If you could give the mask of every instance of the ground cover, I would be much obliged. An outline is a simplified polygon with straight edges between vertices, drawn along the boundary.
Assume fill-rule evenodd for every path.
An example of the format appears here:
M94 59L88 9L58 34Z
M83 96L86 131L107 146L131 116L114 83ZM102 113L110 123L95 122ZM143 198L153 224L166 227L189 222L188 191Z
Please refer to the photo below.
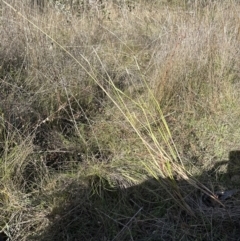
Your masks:
M0 227L10 240L158 240L238 240L240 232L239 222L240 214L239 188L240 176L240 131L239 116L240 85L239 66L240 36L239 5L238 1L138 1L52 2L44 6L32 5L27 1L16 1L10 0L1 2L0 83L0 208L1 212Z

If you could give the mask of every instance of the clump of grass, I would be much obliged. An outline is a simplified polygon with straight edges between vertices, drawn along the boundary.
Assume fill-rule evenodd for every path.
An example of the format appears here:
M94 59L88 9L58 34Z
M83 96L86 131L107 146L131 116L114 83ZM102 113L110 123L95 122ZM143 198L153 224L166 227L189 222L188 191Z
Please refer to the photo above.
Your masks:
M32 10L28 4L3 1L1 29L3 33L0 57L2 63L0 73L1 83L1 112L0 133L2 192L0 197L2 202L2 229L14 240L57 240L62 239L77 240L152 240L160 238L170 240L195 238L214 240L218 235L212 233L223 225L218 219L225 211L219 207L211 217L208 207L203 206L200 192L210 195L220 187L229 188L213 169L229 150L236 149L239 138L238 131L238 74L239 57L235 54L239 44L238 3L210 3L206 5L170 3L163 4L140 1L135 3L127 2L116 5L112 2L99 6L81 6L80 13L60 11L50 7L44 11ZM223 233L223 237L238 236L233 224L231 231ZM194 229L198 223L199 229Z

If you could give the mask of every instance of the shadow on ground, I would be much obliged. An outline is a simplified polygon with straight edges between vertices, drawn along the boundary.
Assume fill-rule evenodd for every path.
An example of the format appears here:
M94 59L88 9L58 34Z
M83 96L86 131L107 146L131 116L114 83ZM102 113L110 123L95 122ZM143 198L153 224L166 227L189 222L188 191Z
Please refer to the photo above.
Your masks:
M194 213L194 216L189 215L173 201L171 194L172 190L166 191L161 184L163 182L170 182L170 180L160 180L151 179L139 185L124 189L114 189L109 186L107 182L93 177L91 181L92 186L91 190L82 186L78 183L72 183L65 189L69 198L59 205L48 217L51 224L43 234L37 237L33 237L33 240L56 241L62 240L75 241L111 241L126 241L131 240L144 241L165 240L169 241L174 240L240 240L240 196L237 192L222 200L223 206L213 201L211 205L204 200L204 195L184 181L179 181L178 185L185 200ZM232 177L240 174L240 151L230 151L228 163L222 162L228 165L228 172L223 175L223 180L229 180L225 186L223 181L219 186L217 183L213 190L209 187L213 192L218 188L223 188L226 190L234 185L231 181ZM206 180L206 176L210 178L205 172L204 177L196 177L200 180ZM219 166L219 164L214 167L213 173Z

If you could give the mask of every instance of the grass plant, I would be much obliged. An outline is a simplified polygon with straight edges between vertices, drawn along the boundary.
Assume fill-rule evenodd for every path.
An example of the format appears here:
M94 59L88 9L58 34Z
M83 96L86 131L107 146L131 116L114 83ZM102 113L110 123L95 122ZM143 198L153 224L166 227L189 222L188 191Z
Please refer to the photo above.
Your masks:
M238 188L239 152L239 62L239 3L235 1L99 1L95 3L72 1L53 1L40 8L26 1L2 0L0 26L1 35L0 56L0 161L1 186L0 190L1 230L12 240L165 240L239 240L239 197L235 196L222 201L215 195L216 191ZM208 197L214 206L206 204L204 196Z

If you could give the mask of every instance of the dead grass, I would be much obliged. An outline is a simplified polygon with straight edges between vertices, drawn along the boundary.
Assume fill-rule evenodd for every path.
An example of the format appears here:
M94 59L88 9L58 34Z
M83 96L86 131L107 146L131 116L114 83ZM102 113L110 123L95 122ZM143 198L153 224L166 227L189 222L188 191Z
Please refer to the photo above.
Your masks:
M221 189L227 190L236 187L231 178L239 174L232 169L239 170L239 118L239 4L234 1L193 1L189 3L176 1L150 2L142 1L119 3L109 1L101 6L75 5L74 12L66 5L50 6L42 12L31 8L27 2L13 1L3 1L1 6L0 85L0 162L1 188L0 192L1 228L11 240L216 240L222 239L238 240L239 198L235 197L222 206L218 205L214 208L205 204L202 199L203 192L209 195Z

